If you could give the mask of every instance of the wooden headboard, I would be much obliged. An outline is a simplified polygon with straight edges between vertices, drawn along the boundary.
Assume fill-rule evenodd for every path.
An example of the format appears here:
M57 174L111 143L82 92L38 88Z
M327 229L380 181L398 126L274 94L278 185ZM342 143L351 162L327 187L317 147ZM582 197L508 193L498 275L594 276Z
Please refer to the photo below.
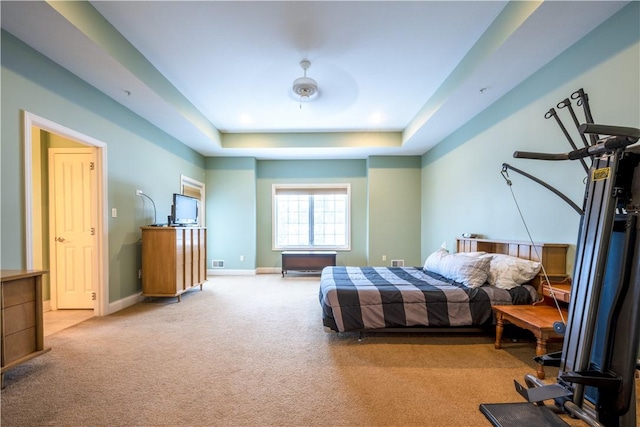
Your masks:
M457 238L457 252L470 252L483 251L489 253L496 253L509 255L528 260L538 261L542 263L550 281L555 282L563 282L569 277L566 271L566 260L569 244L536 243L515 241L509 241L466 238ZM544 275L542 270L538 275L531 283L540 292Z

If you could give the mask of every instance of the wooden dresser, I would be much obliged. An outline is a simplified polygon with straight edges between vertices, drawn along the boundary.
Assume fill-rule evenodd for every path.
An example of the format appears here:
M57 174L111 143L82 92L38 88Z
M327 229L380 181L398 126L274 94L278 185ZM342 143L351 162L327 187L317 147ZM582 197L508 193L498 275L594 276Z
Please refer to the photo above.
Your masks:
M6 371L51 350L44 347L43 305L42 298L42 275L47 271L31 270L1 270L0 308L0 332L1 368L2 383Z
M206 257L206 228L200 227L142 227L142 291L144 296L155 297L177 297L179 302L181 294L197 286L202 290L203 283L207 280Z

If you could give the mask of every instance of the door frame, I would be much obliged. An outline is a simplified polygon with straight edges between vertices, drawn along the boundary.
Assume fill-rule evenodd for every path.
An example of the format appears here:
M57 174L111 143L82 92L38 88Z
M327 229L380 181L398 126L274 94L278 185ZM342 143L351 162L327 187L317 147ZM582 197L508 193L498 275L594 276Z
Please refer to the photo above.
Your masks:
M184 175L180 175L180 190L182 195L185 191L185 187L189 187L196 188L200 191L200 211L198 215L199 219L198 224L201 227L205 227L205 216L206 212L205 208L206 204L205 196L205 185L204 183Z
M97 186L96 203L97 207L96 242L97 257L94 311L94 316L103 316L108 314L109 295L108 282L108 220L106 206L108 206L107 195L107 147L106 143L29 112L22 110L23 126L25 205L25 232L26 264L27 269L33 269L34 258L33 225L33 194L32 171L32 127L38 128L64 137L86 146L95 147L97 168L100 173L96 174ZM50 289L52 295L56 290Z

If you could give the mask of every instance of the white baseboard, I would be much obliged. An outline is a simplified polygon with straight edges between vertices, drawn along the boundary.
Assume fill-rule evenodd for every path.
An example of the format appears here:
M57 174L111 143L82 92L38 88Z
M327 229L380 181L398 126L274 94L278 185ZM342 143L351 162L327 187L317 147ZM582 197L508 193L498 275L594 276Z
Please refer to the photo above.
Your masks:
M212 276L230 276L251 275L255 275L257 270L241 269L233 270L231 269L207 269L207 275Z
M111 303L110 302L108 306L106 315L111 314L133 305L144 300L141 292L130 296ZM50 299L43 302L43 312L52 311Z
M256 273L259 274L281 274L283 270L279 267L261 267L256 269Z
M141 292L108 304L108 314L112 314L123 309L128 307L134 305L139 302L142 302L144 299Z

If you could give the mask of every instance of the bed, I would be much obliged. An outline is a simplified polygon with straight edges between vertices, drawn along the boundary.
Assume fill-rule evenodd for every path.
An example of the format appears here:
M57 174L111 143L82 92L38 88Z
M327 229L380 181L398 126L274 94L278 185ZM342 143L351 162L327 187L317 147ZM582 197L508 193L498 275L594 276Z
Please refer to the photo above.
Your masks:
M494 322L492 305L531 304L540 299L540 288L543 276L540 266L544 265L547 276L555 280L566 277L566 254L568 245L475 239L457 239L457 250L454 254L440 248L429 256L422 267L374 267L336 266L324 268L321 275L319 295L323 324L327 330L338 332L440 330L480 328L490 325Z

